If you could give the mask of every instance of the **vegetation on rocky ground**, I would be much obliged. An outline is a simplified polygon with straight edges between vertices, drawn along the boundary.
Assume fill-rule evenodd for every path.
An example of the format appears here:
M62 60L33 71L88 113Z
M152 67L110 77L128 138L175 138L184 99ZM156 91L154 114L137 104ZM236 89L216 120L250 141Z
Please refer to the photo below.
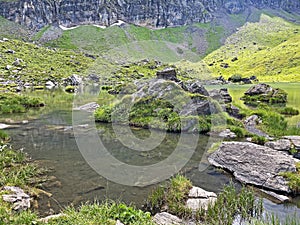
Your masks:
M187 200L189 191L192 187L192 183L185 177L181 175L177 175L168 181L161 185L160 185L155 189L152 192L148 197L144 206L145 209L153 214L160 212L163 208L167 210L172 214L188 218L192 216L192 211L186 208L185 201Z
M154 214L160 211L162 208L173 214L183 218L201 221L201 224L216 224L231 225L238 214L241 220L249 220L253 218L258 218L263 212L262 201L256 199L252 190L245 187L244 186L240 192L232 184L225 186L219 195L215 204L209 204L207 212L203 209L194 213L190 210L186 208L185 203L192 185L188 179L181 175L177 175L169 181L153 190L146 201L145 208Z
M296 163L296 170L298 171L294 172L287 172L280 174L283 176L287 179L289 183L289 187L296 193L299 193L300 189L300 163L298 163L300 162Z
M2 135L1 134L0 153L0 195L5 194L5 191L2 191L2 187L7 185L20 187L27 191L31 191L33 187L39 183L39 175L43 174L44 171L38 168L28 157L22 150L14 150L7 142L7 135ZM2 196L0 199L0 225L30 224L37 219L37 215L30 211L15 212L11 209L11 205L8 203L3 201ZM1 131L2 134L4 133Z
M16 83L29 83L30 85L37 86L43 85L49 80L60 83L62 78L65 78L73 74L80 73L84 74L84 72L93 61L94 60L81 53L57 49L51 49L39 46L31 43L27 43L23 41L8 39L10 40L0 41L0 70L1 78L13 81L13 83L1 84L3 88L12 85L16 85Z

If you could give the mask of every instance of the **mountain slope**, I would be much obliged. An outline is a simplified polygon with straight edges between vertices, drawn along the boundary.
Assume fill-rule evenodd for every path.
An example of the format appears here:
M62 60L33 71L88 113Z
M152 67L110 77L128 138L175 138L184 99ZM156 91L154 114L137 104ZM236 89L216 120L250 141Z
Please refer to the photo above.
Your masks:
M234 34L227 38L224 46L205 57L204 61L208 65L214 76L219 76L221 75L227 78L235 74L241 74L243 77L256 76L262 81L300 81L300 75L298 71L300 71L300 26L285 21L279 18L272 18L262 14L260 21L257 23L247 23Z

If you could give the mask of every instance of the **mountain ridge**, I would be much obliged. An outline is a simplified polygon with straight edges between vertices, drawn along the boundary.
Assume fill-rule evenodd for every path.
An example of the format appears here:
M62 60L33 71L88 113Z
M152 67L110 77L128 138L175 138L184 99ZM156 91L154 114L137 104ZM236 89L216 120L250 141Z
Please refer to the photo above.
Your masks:
M204 0L195 0L191 1L183 0L173 0L171 1L159 0L92 0L88 1L84 0L55 0L51 1L43 0L0 0L0 15L12 21L26 26L30 28L39 30L43 27L51 24L62 25L66 27L88 24L95 24L103 26L108 26L120 20L137 25L157 28L160 27L180 26L195 23L205 23L212 22L221 12L229 14L239 14L252 7L259 9L273 9L280 10L284 13L293 14L300 17L300 0L216 0L212 1ZM297 18L295 22L300 22Z

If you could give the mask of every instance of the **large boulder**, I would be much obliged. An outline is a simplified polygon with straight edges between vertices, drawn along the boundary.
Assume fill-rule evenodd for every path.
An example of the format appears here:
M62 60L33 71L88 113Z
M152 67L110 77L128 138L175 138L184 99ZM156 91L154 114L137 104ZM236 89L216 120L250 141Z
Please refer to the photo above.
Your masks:
M291 191L285 178L280 175L281 172L288 172L286 171L294 172L296 171L295 162L293 158L284 152L275 150L265 146L262 146L251 143L239 142L223 142L219 149L208 157L209 162L213 165L227 170L233 173L236 179L243 183L250 184L276 191L287 192L291 192Z
M272 88L270 85L262 83L254 86L253 86L246 91L244 96L241 98L248 104L260 102L275 103L286 103L287 101L287 93L281 89L277 88Z

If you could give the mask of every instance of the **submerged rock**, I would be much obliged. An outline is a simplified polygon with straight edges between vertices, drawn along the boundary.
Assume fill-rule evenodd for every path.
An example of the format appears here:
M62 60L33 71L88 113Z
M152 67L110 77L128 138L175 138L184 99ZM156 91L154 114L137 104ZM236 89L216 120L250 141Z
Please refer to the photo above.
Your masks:
M76 110L80 110L90 112L94 112L98 107L99 109L99 104L98 104L95 102L90 102L92 103L88 103L84 105L80 106L76 108L73 109Z
M270 191L262 190L260 191L268 195L274 199L278 202L281 203L288 202L290 201L289 197L285 196L286 195L281 195Z
M208 157L209 162L213 165L217 167L223 168L232 172L236 179L243 183L256 185L257 186L276 191L287 192L291 192L287 182L283 177L279 175L282 172L288 172L286 171L294 172L296 171L295 162L293 158L287 154L281 151L277 151L268 147L257 145L252 143L238 142L223 142L219 149Z

